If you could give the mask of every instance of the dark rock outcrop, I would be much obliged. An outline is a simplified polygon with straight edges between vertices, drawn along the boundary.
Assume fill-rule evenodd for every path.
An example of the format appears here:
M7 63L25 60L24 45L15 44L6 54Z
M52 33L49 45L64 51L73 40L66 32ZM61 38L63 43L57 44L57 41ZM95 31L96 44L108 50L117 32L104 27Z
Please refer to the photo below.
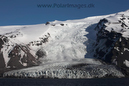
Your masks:
M64 26L64 24L59 24L62 26Z
M0 54L0 68L5 68L5 63L2 51Z
M38 60L40 58L42 58L46 56L46 52L42 49L39 49L36 53L36 55L38 56Z
M0 40L0 68L5 68L5 61L3 56L3 52L1 50L3 47L4 42L1 37Z
M50 22L46 22L46 25L50 24Z
M15 31L13 32L3 34L5 35L0 35L0 74L1 74L7 70L7 71L10 70L19 69L28 67L37 66L42 62L38 61L41 59L39 58L42 58L46 56L46 52L42 49L40 49L37 51L32 51L31 47L36 46L42 47L43 43L47 43L49 41L50 33L48 33L45 35L39 38L39 40L34 41L30 42L27 44L21 42L21 44L18 38L17 40L17 35L18 36L20 36L24 35L20 32ZM15 35L16 37L14 37Z
M1 35L0 38L0 74L1 74L6 71L14 69L18 69L28 67L37 65L37 60L30 52L29 46L28 48L26 45L16 44L9 44L10 41L9 38L3 35Z
M9 57L10 59L7 66L9 66L11 68L22 68L30 66L36 65L36 61L37 62L35 57L30 53L27 47L19 45L16 45L9 54ZM24 53L23 57L21 56L21 52L23 52Z

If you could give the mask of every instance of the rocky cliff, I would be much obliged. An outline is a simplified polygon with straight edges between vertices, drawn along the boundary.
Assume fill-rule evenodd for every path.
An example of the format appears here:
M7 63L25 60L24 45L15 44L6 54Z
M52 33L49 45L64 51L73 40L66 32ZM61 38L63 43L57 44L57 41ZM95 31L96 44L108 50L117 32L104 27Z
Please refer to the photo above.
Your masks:
M128 68L129 66L129 16L127 14L123 14L122 13L118 14L105 18L101 20L100 21L97 25L95 29L96 31L97 29L97 33L96 35L97 37L96 42L94 46L95 46L94 53L95 51L94 56L100 59L102 59L106 62L114 64L121 68Z

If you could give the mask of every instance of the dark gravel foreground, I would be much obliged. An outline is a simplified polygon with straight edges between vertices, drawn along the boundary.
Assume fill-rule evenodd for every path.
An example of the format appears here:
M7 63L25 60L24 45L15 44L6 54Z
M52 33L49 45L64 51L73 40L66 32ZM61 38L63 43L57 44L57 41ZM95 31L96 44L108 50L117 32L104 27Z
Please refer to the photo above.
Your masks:
M4 79L0 79L0 86L129 86L129 78L112 78L96 79L20 79L8 78L6 79L5 77Z

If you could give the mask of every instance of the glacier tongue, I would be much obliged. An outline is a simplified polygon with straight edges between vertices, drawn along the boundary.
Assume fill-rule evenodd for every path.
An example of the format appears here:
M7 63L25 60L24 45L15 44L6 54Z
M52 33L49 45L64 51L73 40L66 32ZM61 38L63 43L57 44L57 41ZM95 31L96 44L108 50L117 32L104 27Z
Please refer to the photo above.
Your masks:
M80 61L74 61L67 63L69 62L61 62L47 63L41 66L29 68L18 70L11 71L4 73L3 77L11 77L28 78L65 78L69 79L74 78L95 78L112 77L124 77L124 76L115 66L111 65L105 65L103 64L99 61L97 61L93 59L81 59L84 61L78 60Z

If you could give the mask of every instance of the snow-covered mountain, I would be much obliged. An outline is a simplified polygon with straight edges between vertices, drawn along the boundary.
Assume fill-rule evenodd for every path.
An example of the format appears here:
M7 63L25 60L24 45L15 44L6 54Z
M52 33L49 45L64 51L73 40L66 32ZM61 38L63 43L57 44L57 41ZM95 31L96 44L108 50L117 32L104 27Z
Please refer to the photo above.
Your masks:
M58 21L56 20L52 22L46 22L46 24L31 25L7 26L0 26L0 70L4 77L14 76L17 77L33 77L56 78L93 78L98 77L98 78L110 76L117 77L124 77L123 71L119 69L123 67L124 64L124 68L129 67L127 54L128 49L129 27L129 11L127 11L114 14L107 15L101 16L90 17L83 19L76 20ZM110 65L105 63L106 62L110 63ZM112 63L115 64L116 65L112 65ZM122 54L115 54L120 53Z
M129 49L129 11L125 11L127 12L121 12L116 14L112 16L110 16L101 20L100 21L97 25L95 29L98 31L97 36L97 43L96 41L94 52L95 50L94 56L98 58L100 58L109 63L112 63L122 68L126 68L129 67L129 51L128 53Z

